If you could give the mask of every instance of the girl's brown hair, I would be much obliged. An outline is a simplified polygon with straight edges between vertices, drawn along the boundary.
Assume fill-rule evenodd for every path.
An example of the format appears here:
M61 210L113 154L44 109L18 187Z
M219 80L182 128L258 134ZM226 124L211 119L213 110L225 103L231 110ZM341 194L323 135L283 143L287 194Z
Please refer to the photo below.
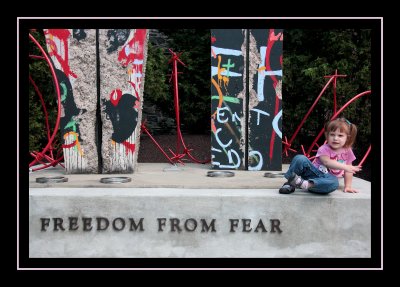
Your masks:
M355 141L357 133L357 126L351 123L346 119L344 118L337 118L335 119L330 121L325 124L325 135L326 139L327 139L330 132L335 131L339 128L339 131L347 134L347 140L343 148L347 148L352 147Z

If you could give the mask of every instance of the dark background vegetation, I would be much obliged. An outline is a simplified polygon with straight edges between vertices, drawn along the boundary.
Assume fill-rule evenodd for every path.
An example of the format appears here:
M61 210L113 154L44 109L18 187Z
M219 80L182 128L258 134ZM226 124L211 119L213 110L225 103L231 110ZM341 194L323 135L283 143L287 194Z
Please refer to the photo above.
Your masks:
M354 29L338 30L325 30L321 29L305 30L292 29L284 31L283 63L283 135L291 136L302 119L317 97L328 80L322 76L334 74L336 68L339 74L344 74L348 77L338 79L336 92L338 109L357 94L371 89L371 30ZM345 117L358 127L358 136L353 149L357 159L355 163L359 163L370 145L371 139L371 94L357 100L347 107L341 115ZM300 143L308 148L315 137L323 127L324 123L333 115L333 89L331 85L321 98L292 145L300 152ZM366 179L370 179L371 164L368 158L363 167L363 171L357 175Z
M337 68L339 74L346 74L347 78L339 78L337 82L337 95L338 109L355 95L371 89L371 31L363 29L289 29L284 31L283 58L283 134L290 138L298 125L321 91L328 80L323 76L333 74ZM144 106L155 106L159 113L173 121L175 115L173 97L172 82L170 82L171 66L168 62L171 55L166 47L173 49L177 53L183 52L180 58L187 66L178 65L179 75L179 94L182 129L185 134L200 135L203 141L205 135L210 135L210 31L198 29L159 29L160 34L165 35L165 42L161 45L150 38L146 70L144 97ZM359 132L354 149L357 158L356 163L360 161L370 145L371 133L371 94L361 98L349 106L342 115L358 127ZM299 153L301 143L306 148L310 145L325 123L333 114L333 90L331 85L321 98L292 145ZM39 150L46 142L46 136L43 113L40 103L31 85L29 92L29 150ZM44 61L30 60L29 67L32 76L39 86L52 110L51 119L55 116L56 105L53 86L47 65ZM368 158L359 176L370 180L370 164ZM39 31L34 33L44 46L43 34ZM210 145L202 144L199 148L203 147L208 154L210 150ZM293 154L288 157L283 156L283 163L289 163ZM156 134L161 130L152 130L152 126L148 125L150 131ZM173 133L175 129L170 127L163 130ZM30 49L31 55L35 49L32 44Z
M54 126L57 113L57 105L55 92L50 70L46 62L43 60L29 58L29 74L36 84L41 92L47 107L47 111L49 114L49 122L52 131ZM45 118L42 106L40 100L35 91L34 87L30 83L29 88L29 151L39 151L44 148L47 143L47 132L45 122ZM45 41L42 30L37 30L30 33L38 40L42 47L46 50ZM35 55L42 56L41 52L33 42L30 42L29 49L29 55ZM60 134L56 139L60 140Z

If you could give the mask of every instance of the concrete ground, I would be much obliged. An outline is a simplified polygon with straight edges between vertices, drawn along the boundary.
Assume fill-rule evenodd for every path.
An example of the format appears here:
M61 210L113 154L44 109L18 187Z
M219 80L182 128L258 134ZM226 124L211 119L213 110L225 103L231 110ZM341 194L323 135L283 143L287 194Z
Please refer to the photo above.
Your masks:
M89 187L112 188L165 188L208 189L269 189L276 190L280 188L285 181L280 172L270 172L278 175L274 178L264 176L267 171L252 171L234 170L234 177L211 177L207 176L207 172L212 171L210 165L205 165L190 163L184 165L180 165L175 169L173 165L166 163L138 163L138 168L136 172L132 174L65 174L65 171L61 167L49 168L45 170L30 173L29 178L29 188L41 188L45 187L58 188L76 188ZM371 183L360 178L354 177L353 182L354 188L359 189L361 194L365 196L370 196L371 192ZM35 178L42 177L53 177L56 176L63 176L69 179L67 182L59 183L37 183ZM131 178L131 182L124 183L106 184L100 182L100 179L106 177L127 177ZM282 172L287 170L289 165L284 164ZM339 190L343 189L343 179L341 179Z

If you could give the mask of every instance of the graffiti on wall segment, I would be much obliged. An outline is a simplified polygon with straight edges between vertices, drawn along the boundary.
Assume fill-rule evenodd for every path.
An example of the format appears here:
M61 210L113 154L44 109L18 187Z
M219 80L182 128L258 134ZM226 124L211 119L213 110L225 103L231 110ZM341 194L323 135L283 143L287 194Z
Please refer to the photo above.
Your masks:
M95 116L97 97L96 89L95 30L71 29L45 29L46 47L54 67L56 76L58 80L61 96L61 103L60 128L61 132L65 165L67 173L98 173L98 161L96 152L95 127ZM85 57L88 61L81 61Z
M212 168L217 169L277 170L281 170L282 134L281 130L282 124L282 51L283 29L212 29L211 34L211 120L212 138L211 142Z
M245 144L246 134L245 117L246 113L245 58L244 52L246 45L246 37L245 30L239 29L233 29L227 30L215 29L211 31L211 128L212 132L211 145L211 160L212 168L217 169L245 169Z
M143 89L143 74L145 63L145 56L148 33L147 29L109 29L107 30L100 30L99 34L100 70L100 92L103 128L102 146L103 168L103 173L115 173L113 172L126 173L133 172L138 153L136 147L139 140L139 133L141 117L141 112Z
M45 29L46 45L55 69L60 88L62 106L60 126L63 138L63 147L65 164L67 173L130 173L134 171L134 167L137 160L139 133L141 113L144 77L144 70L147 50L148 30L142 29Z

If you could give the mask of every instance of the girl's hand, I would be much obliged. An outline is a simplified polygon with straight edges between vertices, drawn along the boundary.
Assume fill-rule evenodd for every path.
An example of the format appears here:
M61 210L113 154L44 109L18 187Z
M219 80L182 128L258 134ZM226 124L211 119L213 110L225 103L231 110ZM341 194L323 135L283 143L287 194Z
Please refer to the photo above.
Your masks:
M348 193L357 193L360 191L351 187L344 187L344 188L343 192Z
M357 166L347 165L345 171L350 173L354 173L353 174L359 171L361 171L361 166Z

